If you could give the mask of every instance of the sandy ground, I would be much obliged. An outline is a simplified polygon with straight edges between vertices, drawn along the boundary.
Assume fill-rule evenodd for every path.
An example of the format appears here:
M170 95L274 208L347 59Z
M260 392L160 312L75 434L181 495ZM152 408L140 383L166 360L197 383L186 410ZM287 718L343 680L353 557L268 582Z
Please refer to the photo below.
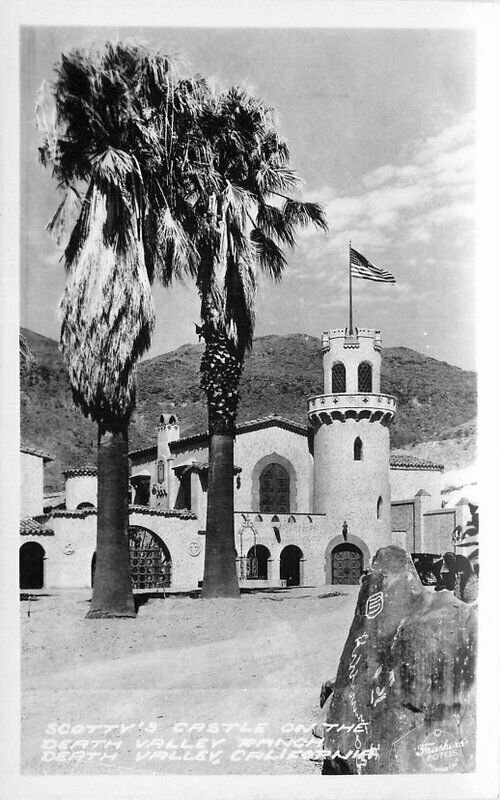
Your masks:
M152 599L140 607L136 620L85 620L91 590L59 590L31 602L21 601L22 652L22 771L26 774L319 774L321 740L314 740L309 731L319 712L319 691L323 681L334 676L353 615L359 586L302 588L242 595L239 600L203 600L187 597Z

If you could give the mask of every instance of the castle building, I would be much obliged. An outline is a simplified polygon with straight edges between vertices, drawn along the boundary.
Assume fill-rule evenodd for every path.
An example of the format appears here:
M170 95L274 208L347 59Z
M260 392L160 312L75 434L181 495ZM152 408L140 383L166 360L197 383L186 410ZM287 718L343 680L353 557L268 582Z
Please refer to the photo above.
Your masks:
M454 526L464 523L469 511L465 501L452 508L441 508L442 465L406 456L390 456L390 425L396 412L396 400L381 389L381 337L378 331L359 328L351 335L344 329L334 329L322 334L324 393L308 400L307 424L301 424L276 415L237 424L234 452L235 545L240 586L252 588L357 583L379 547L394 543L412 553L441 553L452 549L451 536ZM208 464L208 432L182 437L180 419L173 413L161 413L156 430L156 443L130 453L130 555L135 590L158 591L192 590L200 586L203 576ZM34 520L39 528L28 533L29 519L21 522L23 539L38 542L43 551L43 565L36 573L39 586L26 587L26 575L21 574L21 588L92 586L95 565L97 474L95 467L85 466L66 471L66 495L64 507L48 509Z

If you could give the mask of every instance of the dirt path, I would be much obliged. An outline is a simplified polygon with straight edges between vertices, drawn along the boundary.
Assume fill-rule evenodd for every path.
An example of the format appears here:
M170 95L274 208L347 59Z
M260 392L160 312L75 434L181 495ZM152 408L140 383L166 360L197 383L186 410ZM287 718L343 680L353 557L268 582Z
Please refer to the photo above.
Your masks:
M23 772L43 774L164 774L319 773L319 763L311 760L311 747L321 747L308 733L318 710L319 689L324 679L334 676L353 613L359 587L342 587L342 594L333 596L332 587L246 595L239 600L203 601L183 597L150 601L140 609L137 620L85 621L89 592L68 591L41 598L31 604L31 616L27 618L26 603L22 603L23 667ZM126 726L105 730L104 726Z

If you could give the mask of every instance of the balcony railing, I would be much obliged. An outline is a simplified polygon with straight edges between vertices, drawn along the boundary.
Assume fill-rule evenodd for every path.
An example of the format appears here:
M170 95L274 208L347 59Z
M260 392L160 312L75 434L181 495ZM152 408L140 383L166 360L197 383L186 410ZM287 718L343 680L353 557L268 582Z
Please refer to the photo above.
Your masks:
M308 399L308 412L309 418L313 424L319 424L337 419L344 421L349 418L358 419L366 418L372 421L380 420L387 423L391 421L396 411L396 399L392 396L381 393L337 393L314 396Z

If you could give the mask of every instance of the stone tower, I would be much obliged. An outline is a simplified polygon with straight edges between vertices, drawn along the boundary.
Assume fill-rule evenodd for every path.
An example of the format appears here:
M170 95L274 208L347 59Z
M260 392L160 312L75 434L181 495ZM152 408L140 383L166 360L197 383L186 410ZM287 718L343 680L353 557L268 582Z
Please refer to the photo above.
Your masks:
M324 333L322 338L324 394L309 399L308 417L313 434L314 460L314 481L313 504L315 513L325 513L336 547L344 541L356 545L362 551L364 568L379 547L391 543L391 517L389 467L389 425L395 415L396 398L380 392L381 350L380 331L358 328L350 336L345 329L334 329Z

